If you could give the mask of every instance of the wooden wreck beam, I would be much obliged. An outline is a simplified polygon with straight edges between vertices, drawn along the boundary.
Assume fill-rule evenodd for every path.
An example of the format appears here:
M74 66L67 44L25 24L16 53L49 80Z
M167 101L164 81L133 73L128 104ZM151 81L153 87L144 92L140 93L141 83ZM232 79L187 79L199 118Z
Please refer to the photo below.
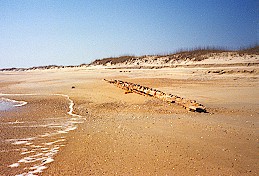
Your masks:
M181 106L190 111L197 112L206 112L206 107L201 104L196 102L195 100L191 100L179 97L180 96L175 95L167 94L161 91L151 88L128 82L126 82L119 80L109 80L103 79L106 81L111 84L113 84L120 88L124 89L126 91L125 94L133 92L142 95L146 95L154 97L166 102L171 103L175 103Z

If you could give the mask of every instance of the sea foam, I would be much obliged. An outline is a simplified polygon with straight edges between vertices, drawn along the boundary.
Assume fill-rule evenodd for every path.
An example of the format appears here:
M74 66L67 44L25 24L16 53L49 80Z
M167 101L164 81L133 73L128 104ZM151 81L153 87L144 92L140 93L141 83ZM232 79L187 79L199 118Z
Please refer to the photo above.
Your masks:
M0 98L0 111L4 111L9 110L15 107L18 107L23 106L27 104L27 102L23 101L19 101L6 98L2 98L4 97Z
M54 155L56 155L60 149L60 148L65 146L66 138L61 134L64 134L74 130L77 128L77 124L82 123L85 119L81 116L73 112L74 108L74 104L73 100L71 100L69 96L64 94L45 94L47 96L62 96L68 100L69 110L67 113L71 118L64 118L62 121L53 123L53 121L49 123L41 124L35 124L31 122L17 122L19 121L11 122L7 122L8 124L13 125L13 127L27 128L38 127L49 128L54 130L47 132L38 135L34 137L23 138L17 139L7 139L6 142L9 142L14 145L26 146L26 148L20 148L20 156L24 156L14 163L7 166L11 168L22 167L20 166L26 164L29 166L24 169L23 173L17 175L25 176L26 175L37 175L41 172L48 167L46 165L54 161ZM2 99L1 100L12 103L12 107L17 107L22 106L28 103L24 101L19 101L3 98ZM0 93L0 96L27 96L25 95L32 96L44 96L44 94L5 94ZM56 138L56 140L51 140L50 136ZM41 145L35 145L42 141L46 141L41 143Z

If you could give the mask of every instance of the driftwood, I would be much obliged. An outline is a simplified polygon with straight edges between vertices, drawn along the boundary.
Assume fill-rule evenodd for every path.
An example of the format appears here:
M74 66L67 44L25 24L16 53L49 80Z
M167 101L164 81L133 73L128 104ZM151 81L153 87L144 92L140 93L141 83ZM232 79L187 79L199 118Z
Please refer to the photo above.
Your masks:
M198 103L194 100L190 100L188 99L182 98L176 95L167 94L161 91L151 88L128 82L126 82L119 80L109 80L103 79L109 83L114 84L118 87L123 89L126 91L125 94L130 93L138 93L136 94L151 96L160 99L169 103L175 103L181 106L190 111L197 112L206 112L206 107Z

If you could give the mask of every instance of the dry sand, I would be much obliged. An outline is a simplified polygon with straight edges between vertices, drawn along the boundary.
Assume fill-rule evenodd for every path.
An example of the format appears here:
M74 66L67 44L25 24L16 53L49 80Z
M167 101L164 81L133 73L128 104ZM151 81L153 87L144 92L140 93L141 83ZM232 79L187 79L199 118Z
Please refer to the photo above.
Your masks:
M209 68L176 68L152 69L132 69L128 70L112 69L68 69L19 72L0 72L0 93L30 93L47 94L60 93L69 95L75 103L75 113L79 114L86 118L85 122L78 125L77 129L69 133L66 137L67 141L65 145L54 158L55 161L47 165L48 169L44 170L43 175L159 175L257 175L259 171L258 147L259 125L259 68L255 66L245 67L240 65L239 67ZM199 113L189 112L174 104L167 104L154 98L133 94L124 94L123 90L105 82L103 79L119 79L155 88L165 92L196 100L207 107L208 113ZM211 73L216 70L225 70L227 73ZM256 72L243 72L243 70L256 70Z

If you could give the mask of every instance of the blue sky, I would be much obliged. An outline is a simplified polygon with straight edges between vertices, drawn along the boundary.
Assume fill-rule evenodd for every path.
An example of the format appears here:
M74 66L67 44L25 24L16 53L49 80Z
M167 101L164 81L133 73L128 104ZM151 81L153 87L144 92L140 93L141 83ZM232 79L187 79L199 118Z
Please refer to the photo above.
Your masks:
M256 0L81 0L8 0L0 0L0 68L15 67L26 67L55 64L58 65L76 65L84 63L89 63L94 60L106 57L112 57L124 55L137 55L170 53L183 48L190 48L206 46L213 46L226 47L231 49L249 46L259 42L259 2Z

